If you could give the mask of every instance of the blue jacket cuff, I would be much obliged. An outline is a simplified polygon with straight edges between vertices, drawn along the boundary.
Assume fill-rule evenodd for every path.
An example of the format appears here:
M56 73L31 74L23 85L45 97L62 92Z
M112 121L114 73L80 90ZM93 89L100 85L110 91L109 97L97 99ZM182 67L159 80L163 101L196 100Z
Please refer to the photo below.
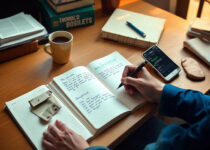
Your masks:
M159 107L159 112L161 115L174 116L176 114L177 110L177 109L176 105L178 101L177 102L177 97L179 92L183 92L184 90L174 86L170 84L166 84L163 89L161 96Z
M101 146L92 146L85 149L86 150L111 150L109 148Z

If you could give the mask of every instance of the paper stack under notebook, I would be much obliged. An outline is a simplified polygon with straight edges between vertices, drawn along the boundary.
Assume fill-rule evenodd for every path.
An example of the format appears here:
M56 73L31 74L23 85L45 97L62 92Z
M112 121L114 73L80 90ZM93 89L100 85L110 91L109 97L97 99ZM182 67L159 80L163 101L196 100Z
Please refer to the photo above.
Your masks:
M41 18L42 22L46 27L49 32L60 30L67 30L72 28L90 25L94 24L95 17L94 14L94 9L92 5L95 5L94 0L39 0L42 9L41 10Z
M210 66L210 19L206 19L196 18L190 26L188 31L187 34L191 39L184 41L184 47L185 47L192 52L201 59L207 64Z

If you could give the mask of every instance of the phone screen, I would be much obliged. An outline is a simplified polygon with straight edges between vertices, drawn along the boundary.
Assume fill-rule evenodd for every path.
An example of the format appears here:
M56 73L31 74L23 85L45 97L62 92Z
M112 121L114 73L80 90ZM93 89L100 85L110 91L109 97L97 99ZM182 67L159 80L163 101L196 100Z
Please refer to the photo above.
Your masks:
M165 77L178 67L162 50L156 46L154 46L152 47L148 50L143 53L143 57L145 57L145 59L151 63L161 74Z

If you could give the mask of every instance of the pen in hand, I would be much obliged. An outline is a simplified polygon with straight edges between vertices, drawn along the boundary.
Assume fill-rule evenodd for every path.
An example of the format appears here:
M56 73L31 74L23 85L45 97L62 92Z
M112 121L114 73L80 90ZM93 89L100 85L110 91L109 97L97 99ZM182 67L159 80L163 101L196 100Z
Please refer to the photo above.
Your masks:
M131 23L127 21L127 25L130 27L139 34L143 37L146 37L146 34L142 31L140 30L135 26Z
M147 64L147 61L142 62L138 67L137 67L135 71L128 75L128 76L133 77ZM122 85L123 87L123 83L120 83L120 84L117 89L119 89Z

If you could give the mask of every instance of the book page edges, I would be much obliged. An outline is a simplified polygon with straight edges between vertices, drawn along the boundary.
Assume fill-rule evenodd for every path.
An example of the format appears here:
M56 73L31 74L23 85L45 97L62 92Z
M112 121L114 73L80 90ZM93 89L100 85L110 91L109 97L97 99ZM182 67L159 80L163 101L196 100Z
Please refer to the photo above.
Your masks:
M102 31L101 33L101 37L107 39L117 41L117 42L126 44L139 47L142 48L146 48L151 47L149 46L155 43L152 43L148 42L150 41L145 41L133 38L127 37L120 35L115 34L113 33Z

